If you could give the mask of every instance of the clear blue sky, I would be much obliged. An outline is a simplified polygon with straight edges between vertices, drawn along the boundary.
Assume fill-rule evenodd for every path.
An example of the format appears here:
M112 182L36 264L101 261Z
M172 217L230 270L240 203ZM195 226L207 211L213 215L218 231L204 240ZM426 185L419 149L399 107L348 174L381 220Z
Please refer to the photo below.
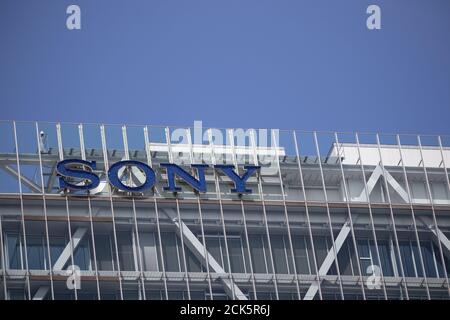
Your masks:
M254 127L413 133L449 133L450 107L450 0L310 0L143 0L121 1L89 0L53 1L0 0L0 119L175 125L192 125L194 120L203 120L206 127ZM382 11L382 30L370 32L366 27L366 9L369 4L378 4ZM69 4L78 4L82 11L82 30L70 31L66 29L66 9Z

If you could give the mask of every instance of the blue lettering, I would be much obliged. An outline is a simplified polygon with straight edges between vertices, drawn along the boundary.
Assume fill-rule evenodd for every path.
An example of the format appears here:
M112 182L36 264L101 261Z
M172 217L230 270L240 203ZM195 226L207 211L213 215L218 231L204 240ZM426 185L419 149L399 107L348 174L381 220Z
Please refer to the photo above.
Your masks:
M231 191L233 193L251 193L252 190L246 188L246 182L251 175L261 167L259 166L249 165L243 166L246 171L241 178L234 170L234 165L215 165L214 167L221 170L234 182L235 188L232 188Z
M91 170L96 170L96 162L94 161L91 162L77 159L68 159L59 162L56 169L59 176L59 182L60 188L64 188L78 190L89 190L95 188L99 185L100 179L95 173L81 169L70 168L69 166L87 167ZM66 178L77 178L81 180L89 180L89 183L79 184L71 183L66 181Z
M200 192L206 192L205 168L210 167L205 164L194 164L190 167L196 168L198 173L198 180L183 169L179 166L175 164L167 163L161 163L160 166L166 168L167 173L168 177L168 186L164 187L164 190L169 191L176 192L181 191L181 187L176 186L175 174L186 182L192 187L196 190Z
M143 162L132 160L126 160L114 163L109 169L107 174L110 184L119 190L130 192L141 192L146 189L152 188L156 181L156 175L154 170L149 166ZM100 182L99 176L92 172L96 167L96 162L76 159L69 159L58 162L56 170L59 177L60 188L79 190L90 190L96 188ZM167 186L162 187L165 191L180 192L182 187L177 186L176 177L180 178L198 192L207 192L207 186L205 176L205 169L210 166L206 164L194 164L190 167L197 169L197 178L181 167L175 164L169 163L161 163L160 166L166 169L167 175ZM225 165L221 164L213 166L216 170L220 170L232 180L234 184L234 188L230 189L232 193L245 194L253 191L246 187L246 182L254 172L260 169L260 166L250 165L244 166L245 171L241 177L233 165ZM144 173L145 177L145 181L139 186L130 186L123 184L119 173L124 166L131 167L136 167ZM66 181L70 178L77 180L74 182Z
M120 161L113 164L108 171L108 178L110 183L115 187L120 190L131 192L141 192L146 189L153 187L155 180L155 173L151 167L142 162L131 160L126 160L124 161ZM134 166L142 170L145 174L145 180L143 184L139 186L133 187L128 186L122 183L119 176L119 170L125 166Z

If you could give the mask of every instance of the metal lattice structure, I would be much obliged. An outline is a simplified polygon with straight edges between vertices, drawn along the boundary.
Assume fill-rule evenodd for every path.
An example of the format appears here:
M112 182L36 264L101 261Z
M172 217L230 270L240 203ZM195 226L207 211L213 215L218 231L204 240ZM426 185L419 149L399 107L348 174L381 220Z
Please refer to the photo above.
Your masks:
M263 130L176 128L169 127L26 122L0 121L0 224L1 242L0 299L351 299L448 299L450 295L448 275L450 268L450 186L448 171L450 164L450 137L440 136ZM244 165L258 165L262 168L246 182L252 193L236 194L229 191L233 185L228 177L211 168L206 171L207 192L198 193L181 180L182 191L175 194L162 190L167 182L167 173L158 167L163 162L175 163L189 171L192 164L231 164L241 173ZM113 163L123 160L138 160L155 169L158 178L154 188L138 193L129 193L114 189L108 182L106 172ZM90 192L61 190L56 164L71 157L96 162L100 185ZM145 178L140 171L130 167L121 173L123 181L138 186ZM79 285L70 286L74 268L79 269Z

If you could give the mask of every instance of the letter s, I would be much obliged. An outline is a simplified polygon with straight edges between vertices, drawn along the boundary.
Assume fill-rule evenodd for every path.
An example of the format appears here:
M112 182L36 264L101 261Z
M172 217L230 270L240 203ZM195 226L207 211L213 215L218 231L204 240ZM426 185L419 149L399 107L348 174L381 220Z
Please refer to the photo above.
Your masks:
M59 179L60 188L65 188L77 190L88 190L96 188L99 184L100 180L98 176L94 173L82 169L78 169L67 167L77 165L78 167L82 166L87 167L92 170L96 170L96 162L94 161L91 162L77 159L68 159L58 162L56 170L58 175L60 176ZM71 183L66 181L65 178L77 178L83 180L89 180L91 183L79 184Z

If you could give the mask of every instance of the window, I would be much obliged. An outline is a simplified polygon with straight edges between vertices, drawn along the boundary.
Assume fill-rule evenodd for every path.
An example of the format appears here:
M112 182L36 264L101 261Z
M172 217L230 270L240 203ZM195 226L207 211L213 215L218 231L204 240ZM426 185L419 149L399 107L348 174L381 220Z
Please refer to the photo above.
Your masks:
M9 269L23 269L24 267L22 261L23 263L22 254L22 242L20 237L19 234L9 234L9 232L6 236L7 250L8 254L7 256L8 258L7 265Z
M140 292L136 289L124 289L123 292L123 299L126 300L140 300Z
M130 230L130 232L117 232L117 243L119 254L120 270L127 271L136 271L135 259L134 255L132 234Z
M27 235L27 261L29 270L48 270L50 266L46 241L46 237L41 235ZM7 234L7 266L11 269L25 269L25 258L24 260L25 249L23 245L22 240L19 234ZM81 270L91 270L91 263L89 243L88 239L84 239L78 246L74 253L74 264L80 267ZM50 258L53 265L54 266L69 241L69 240L64 237L49 237L50 246ZM71 264L71 258L69 258L66 264L66 266Z
M186 245L185 247L186 260L187 268L188 272L202 272L202 267L200 262L199 261L189 249Z
M391 249L388 241L384 240L385 241L379 241L378 246L380 257L383 273L384 276L394 276L392 261L391 257L390 250Z
M165 293L159 290L146 290L145 295L147 300L164 300L165 298Z
M84 238L82 242L78 244L77 248L76 248L73 256L74 260L74 264L78 266L81 270L91 270L91 264L90 251L89 242L87 238Z
M181 271L181 269L178 252L176 237L175 233L161 233L163 255L164 259L165 271L173 272L177 272Z
M220 240L220 236L205 236L205 244L208 251L214 258L220 266L222 266L226 272L228 268L228 266L224 264ZM226 260L225 258L225 262L226 264Z
M261 235L252 235L250 236L249 237L249 242L252 261L253 271L255 273L267 273L268 267L267 269L263 240Z
M401 255L402 257L402 263L404 272L406 277L416 277L416 269L414 259L413 252L410 241L399 241Z
M8 292L9 300L26 300L25 291L22 289L9 289Z
M360 263L361 271L364 276L373 274L369 268L369 272L367 272L369 266L373 265L372 253L370 249L369 240L367 239L363 239L365 240L358 240L358 248Z
M276 273L281 274L288 274L287 259L287 254L285 248L286 248L285 244L284 237L280 235L272 235L270 238L272 247L272 251L275 268Z
M145 271L159 271L158 264L158 258L155 238L155 234L151 232L140 232L139 240L141 247L141 253L143 261L143 267Z
M420 243L424 265L427 277L437 277L436 263L434 254L431 241L421 241Z
M231 235L227 235L227 241L230 264L231 264L231 272L235 273L245 273L246 271L244 259L243 245L240 236ZM206 235L205 238L206 247L208 251L220 265L224 268L225 272L230 272L228 265L227 248L225 241L225 237L221 235Z
M296 268L298 274L311 274L311 266L309 260L309 256L307 248L307 241L305 236L293 236L292 239L294 251L295 258Z
M64 249L66 245L66 241L64 237L56 237L53 236L49 238L50 244L50 256L53 267L57 261Z
M325 236L314 236L314 244L318 268L320 269L321 266L330 250L334 250L333 247L332 243L330 238ZM337 270L334 262L333 262L328 273L329 274L335 275L337 274Z
M236 273L245 273L246 271L245 265L244 262L244 258L243 245L240 237L227 237L228 243L228 249L229 251L231 268L231 272Z
M339 251L338 255L338 259L340 271L341 275L354 275L353 265L352 260L353 255L354 257L354 251L353 249L351 240L346 240Z
M98 270L106 270L110 271L114 270L113 257L113 247L109 235L99 234L95 234L95 241L97 261L97 266Z
M46 270L46 250L43 237L39 236L27 236L27 242L28 268L31 270Z

